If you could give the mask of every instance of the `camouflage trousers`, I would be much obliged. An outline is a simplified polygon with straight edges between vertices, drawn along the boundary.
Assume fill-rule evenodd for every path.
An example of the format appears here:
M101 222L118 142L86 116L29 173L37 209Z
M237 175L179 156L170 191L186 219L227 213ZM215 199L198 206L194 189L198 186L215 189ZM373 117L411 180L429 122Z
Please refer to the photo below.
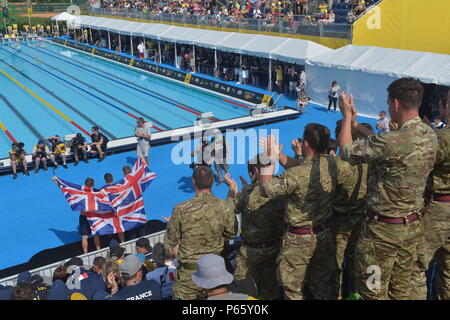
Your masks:
M360 236L357 242L355 252L355 290L364 299L370 300L385 299L393 299L398 300L405 299L409 299L412 288L411 280L414 264L417 259L417 245L422 234L421 222L417 221L411 223L396 225L377 221L368 217L362 221L360 231Z
M418 258L415 264L412 280L414 287L409 298L415 300L426 300L427 296L426 271L430 266L431 261L434 259L437 263L436 286L440 299L450 299L450 245L449 241L450 233L450 204L432 201L426 208L422 221L424 234L421 238L417 248L418 254Z
M331 295L328 299L341 299L343 292L343 267L344 257L345 257L348 270L350 285L350 292L354 292L354 281L353 277L354 273L354 263L355 249L359 234L362 215L360 214L335 214L328 220L327 224L330 228L332 239L331 245L332 245L331 251L333 252L335 258L332 264L325 266L329 270L331 279L333 283L331 289Z
M266 300L274 298L278 295L278 285L276 271L277 268L276 261L280 251L279 245L271 248L253 248L242 245L239 253L236 259L236 268L234 274L235 280L249 279L250 278L254 280L258 289L258 296Z
M193 283L192 278L192 274L196 272L196 270L192 270L182 267L177 269L176 280L172 288L173 292L173 299L190 300L194 300L205 291Z
M331 280L329 277L329 273L325 267L328 264L332 263L332 254L330 251L331 234L329 230L325 230L316 234L298 235L287 232L284 237L279 259L278 268L278 274L281 285L284 290L285 298L292 300L303 300L308 298L306 288L309 288L311 294L313 299L327 299L330 295Z

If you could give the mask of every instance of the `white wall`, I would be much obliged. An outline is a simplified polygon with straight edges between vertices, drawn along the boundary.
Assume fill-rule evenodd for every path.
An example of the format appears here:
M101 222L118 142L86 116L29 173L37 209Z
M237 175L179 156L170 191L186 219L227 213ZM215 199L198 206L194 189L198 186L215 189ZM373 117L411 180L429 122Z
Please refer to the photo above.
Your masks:
M332 81L336 80L341 89L346 92L354 95L355 99L355 103L359 116L378 117L379 112L383 110L388 111L387 101L387 88L396 78L384 75L379 75L350 70L345 70L322 67L313 66L306 64L307 86L306 91L313 101L321 104L328 105L328 92L331 86Z

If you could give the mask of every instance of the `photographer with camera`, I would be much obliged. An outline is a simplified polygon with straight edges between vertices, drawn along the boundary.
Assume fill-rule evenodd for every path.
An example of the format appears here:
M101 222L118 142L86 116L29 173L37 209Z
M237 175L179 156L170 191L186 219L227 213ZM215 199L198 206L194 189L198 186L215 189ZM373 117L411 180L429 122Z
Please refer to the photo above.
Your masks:
M83 161L88 164L87 156L87 152L88 144L85 139L81 134L82 133L77 133L75 139L74 137L71 141L70 149L74 156L75 161L74 165L77 166L79 162L79 156L80 150L83 154Z
M44 141L40 140L39 139L38 143L34 147L32 153L32 157L34 161L35 165L35 174L38 174L40 165L41 161L46 172L48 171L47 162L49 155L50 157L50 152L49 147L45 145Z
M57 158L61 158L61 159L63 163L63 167L66 169L68 168L66 164L66 148L65 144L61 141L59 136L57 134L46 139L47 141L51 143L52 147L52 151L50 155L50 159L54 165L56 170L58 168L57 159Z
M137 125L135 129L134 133L137 138L138 143L137 144L137 156L140 157L144 158L147 163L148 163L149 157L150 143L151 137L151 130L152 124L151 122L145 123L145 121L142 117L137 120Z
M12 148L9 152L9 157L11 162L11 166L13 170L13 179L17 179L17 164L22 163L24 169L23 170L24 175L28 176L29 175L27 167L27 162L25 157L26 153L23 148L24 148L24 143L20 142L16 143L18 142L12 144Z

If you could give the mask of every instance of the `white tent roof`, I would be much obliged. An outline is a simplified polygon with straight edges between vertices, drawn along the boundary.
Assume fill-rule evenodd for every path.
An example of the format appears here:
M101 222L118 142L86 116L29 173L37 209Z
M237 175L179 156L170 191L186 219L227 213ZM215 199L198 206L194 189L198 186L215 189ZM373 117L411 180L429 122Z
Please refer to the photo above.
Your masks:
M413 51L375 47L363 46L349 45L342 48L325 53L308 59L308 64L324 67L355 70L376 74L381 74L396 77L412 77L420 80L426 83L431 83L450 86L450 55Z
M75 19L75 16L70 14L66 12L63 12L51 18L52 21L71 21Z
M309 58L329 52L333 52L333 50L323 46L311 41L295 39L289 38L286 42L282 43L279 47L275 48L270 52L271 58L282 61L286 61L291 63L295 63L297 59L302 59L303 56Z
M143 36L155 39L179 43L185 43L224 51L254 55L261 57L278 59L295 63L302 63L308 58L333 50L310 41L297 39L241 33L228 32L173 26L162 24L146 23L134 22L126 20L88 16L80 16L80 26L137 36Z

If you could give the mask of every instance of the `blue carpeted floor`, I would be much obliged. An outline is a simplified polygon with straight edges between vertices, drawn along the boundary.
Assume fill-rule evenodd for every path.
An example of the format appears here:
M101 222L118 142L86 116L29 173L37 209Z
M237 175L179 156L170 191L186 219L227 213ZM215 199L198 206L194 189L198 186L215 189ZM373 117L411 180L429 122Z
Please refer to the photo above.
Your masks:
M80 240L78 232L78 213L70 210L63 195L51 180L52 174L52 168L47 173L42 170L37 176L33 173L28 177L21 175L14 181L10 175L0 177L1 194L0 201L0 270L5 268L29 261L30 257L42 250L55 247ZM150 168L159 175L144 195L148 219L159 219L163 216L170 216L172 208L176 203L190 199L193 195L191 180L192 171L188 165L176 165L172 163L171 156L174 143L151 148ZM77 168L70 164L67 170L61 167L56 172L57 176L74 183L83 184L86 177L93 177L98 187L104 184L103 176L107 171L113 174L115 181L123 177L121 168L127 164L133 165L137 155L134 151L108 157L100 164L94 158L89 164L81 163ZM291 155L290 142L293 138L300 137L305 124L315 122L327 125L333 133L336 120L341 118L340 113L327 113L325 108L310 104L306 114L295 120L291 120L256 128L261 129L279 129L280 142L285 145L284 151ZM238 181L239 174L247 178L246 165L230 165L231 174ZM214 193L219 197L225 198L227 191L226 184L213 188ZM370 122L374 127L375 119L361 118L360 122ZM292 104L287 99L279 105Z

